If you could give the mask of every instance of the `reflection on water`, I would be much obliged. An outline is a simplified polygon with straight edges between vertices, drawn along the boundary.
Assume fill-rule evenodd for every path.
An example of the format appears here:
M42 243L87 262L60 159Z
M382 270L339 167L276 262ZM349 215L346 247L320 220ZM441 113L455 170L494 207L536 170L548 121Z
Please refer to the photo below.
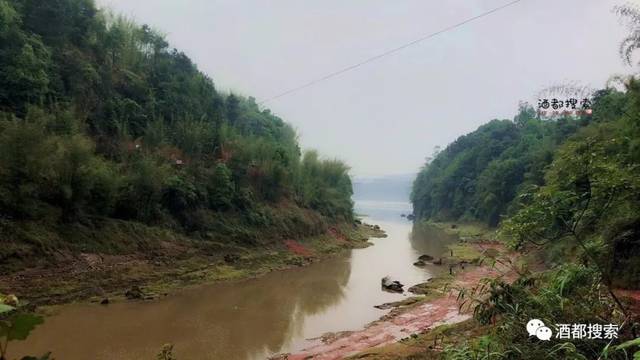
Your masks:
M35 331L28 344L20 344L21 350L39 353L50 350L60 359L152 359L164 343L172 342L180 359L233 359L264 358L265 354L276 352L295 334L300 332L304 322L304 316L321 312L340 301L344 296L344 288L349 277L349 263L347 258L341 257L297 270L271 273L257 280L218 284L191 289L155 302L141 303L116 303L106 307L98 305L74 305L66 307L59 315L47 318L45 324Z
M418 256L425 253L437 256L442 253L449 239L439 233L422 230L411 236L411 223L399 216L403 213L411 213L410 205L402 203L359 202L358 212L367 215L366 221L379 224L390 236L385 239L373 239L375 246L357 250L304 268L272 273L258 279L210 285L187 289L182 292L154 302L142 303L118 303L107 306L88 304L65 306L58 315L47 318L45 324L36 329L29 341L12 343L9 347L18 353L12 356L50 351L59 359L152 359L164 343L173 342L178 359L262 359L271 354L303 348L307 339L319 336L326 332L358 329L386 312L372 307L382 303L402 299L405 295L383 292L380 288L380 279L387 274L409 286L427 279L438 269L434 267L418 268L412 265Z
M419 253L424 254L428 254L436 258L446 255L447 249L447 245L457 242L457 237L454 235L450 235L437 228L430 226L414 226L410 235L409 239L414 250Z

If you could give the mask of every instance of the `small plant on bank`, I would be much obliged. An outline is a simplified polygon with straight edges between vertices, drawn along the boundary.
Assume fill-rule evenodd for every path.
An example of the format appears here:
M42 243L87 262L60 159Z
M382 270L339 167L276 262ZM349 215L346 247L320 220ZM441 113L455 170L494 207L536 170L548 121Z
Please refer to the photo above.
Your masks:
M19 300L13 295L4 295L0 294L0 360L7 360L8 345L10 341L21 340L25 340L36 326L44 322L42 317L26 312L21 309ZM26 356L21 360L53 360L50 356L50 352L40 357Z

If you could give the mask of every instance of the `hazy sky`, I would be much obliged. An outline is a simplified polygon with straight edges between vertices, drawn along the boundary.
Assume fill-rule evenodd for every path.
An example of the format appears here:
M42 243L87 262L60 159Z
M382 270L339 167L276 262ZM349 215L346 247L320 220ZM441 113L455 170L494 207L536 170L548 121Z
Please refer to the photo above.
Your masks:
M515 5L337 77L266 104L271 110L297 128L303 148L315 148L327 157L336 157L349 162L354 175L378 175L416 172L436 145L444 146L459 136L494 118L513 118L520 101L537 102L536 94L543 88L562 82L579 81L587 86L602 87L612 73L629 72L618 58L618 45L626 32L610 9L622 1L611 0L524 0ZM509 2L505 0L271 0L97 0L101 4L163 31L172 45L185 52L215 81L217 88L264 99Z

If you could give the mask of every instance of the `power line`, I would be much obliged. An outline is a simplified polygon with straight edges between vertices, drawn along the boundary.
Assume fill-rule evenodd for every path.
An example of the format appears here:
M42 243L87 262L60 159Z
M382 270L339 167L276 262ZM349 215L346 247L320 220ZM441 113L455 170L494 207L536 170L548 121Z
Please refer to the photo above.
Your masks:
M436 36L449 31L486 16L516 4L524 0L515 0L508 3L470 18L463 21L417 39L379 54L366 59L360 62L331 73L294 88L288 90L258 102L258 104L263 104L277 99L306 88L314 85L318 83L340 75L364 65L380 59L414 45L432 38Z

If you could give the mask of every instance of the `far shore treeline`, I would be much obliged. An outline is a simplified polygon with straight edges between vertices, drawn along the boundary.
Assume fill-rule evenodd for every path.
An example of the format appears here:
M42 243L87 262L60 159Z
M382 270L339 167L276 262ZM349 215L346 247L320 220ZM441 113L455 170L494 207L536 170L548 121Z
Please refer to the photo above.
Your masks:
M184 53L171 48L163 36L151 28L97 9L93 0L0 0L0 195L0 263L40 256L63 249L116 252L129 251L130 241L119 243L107 235L115 227L133 232L138 226L168 229L197 239L234 242L249 246L267 235L282 237L320 233L328 222L352 221L352 187L347 165L337 160L321 160L316 152L301 153L296 134L290 125L256 104L254 98L218 92L211 81Z

